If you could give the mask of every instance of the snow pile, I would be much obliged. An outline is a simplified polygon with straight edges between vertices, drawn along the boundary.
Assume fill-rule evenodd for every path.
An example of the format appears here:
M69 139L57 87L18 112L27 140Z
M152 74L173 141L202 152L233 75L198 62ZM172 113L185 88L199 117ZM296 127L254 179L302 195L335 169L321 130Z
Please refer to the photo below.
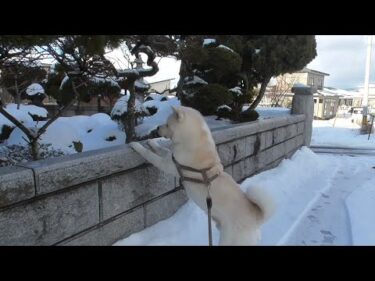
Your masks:
M146 135L150 133L160 125L162 125L166 123L168 117L173 113L172 106L181 106L180 101L175 97L169 97L169 99L165 101L161 101L162 97L158 97L162 95L153 96L156 100L150 100L143 103L144 108L150 107L154 107L158 110L154 115L150 116L144 117L143 122L136 127L136 134L140 136Z
M262 245L276 244L282 238L304 210L306 206L318 193L322 189L328 187L332 174L330 167L330 163L322 161L320 157L305 147L300 150L290 159L283 160L281 164L276 168L266 171L244 181L241 185L241 189L245 192L249 192L254 186L264 188L269 195L276 201L277 207L276 212L263 227ZM115 243L114 245L207 245L207 215L190 200L171 217ZM214 245L218 244L219 236L219 232L213 223L213 239Z
M138 245L156 245L165 246L192 245L190 246L200 245L204 246L208 245L207 215L198 207L190 199L186 204L179 209L174 215L166 220L161 221L154 225L140 232L133 234L127 238L119 241L114 244L115 246ZM213 244L217 246L219 239L219 232L213 222L212 226Z
M20 113L19 112L19 111L23 111L25 114L29 115L28 113L32 114L30 115L35 115L37 116L46 118L48 114L48 112L45 108L33 105L20 105L20 109L18 111L17 109L17 105L12 103L6 106L6 110L14 116Z
M260 119L265 119L279 117L285 116L289 116L291 113L291 109L287 108L279 107L257 107L256 110L259 113Z
M375 189L374 180L369 179L369 180L359 187L347 197L346 201L346 205L348 210L351 226L353 245L375 245Z
M5 107L5 110L19 121L27 126L31 126L34 123L32 118L29 114L34 115L41 117L47 117L48 111L44 108L33 105L25 105L21 104L19 109L17 109L17 104L11 103ZM5 125L9 126L10 127L15 127L15 125L4 116L0 113L0 130Z
M145 107L147 106L151 106L148 104L146 104L147 101L152 100L161 101L162 99L164 100L174 98L176 97L172 95L159 94L157 93L150 93L145 99L145 104L144 102Z
M127 106L130 95L125 95L118 99L113 108L111 112L111 116L114 117L119 117L123 115L123 114L127 112ZM148 112L142 104L136 99L135 100L135 110L140 113L143 112L147 114L148 114Z
M45 94L44 88L39 84L38 83L34 83L29 86L28 86L26 90L26 94L29 96L31 96L39 94Z
M324 120L314 120L313 125L312 138L311 145L316 146L333 146L353 148L375 148L375 136L373 133L370 137L370 141L367 134L360 134L360 128L355 122L351 122L351 118L336 118L338 119Z
M279 107L265 107L258 106L255 110L257 111L259 115L259 119L266 119L278 117L289 116L291 113L291 109L287 108ZM250 107L247 105L242 107L242 111L244 111L248 109Z
M297 223L306 207L317 195L318 197L320 191L330 186L330 182L332 177L332 168L329 161L323 161L321 157L306 147L303 147L293 155L291 159L286 159L282 161L278 167L261 173L245 180L241 185L241 189L245 192L250 193L252 188L262 188L275 199L276 207L276 213L262 226L262 245L274 245L287 236L287 232L293 225Z
M125 133L118 128L118 124L114 121L106 114L102 113L98 113L91 116L82 116L60 117L48 127L46 132L41 137L40 144L52 144L53 149L62 151L66 154L76 153L73 142L81 142L83 146L82 152L92 150L103 148L115 145L125 144ZM19 128L15 128L8 140L8 145L21 145L26 146L27 144L23 138L27 139L23 132ZM35 125L39 128L45 124L45 120Z

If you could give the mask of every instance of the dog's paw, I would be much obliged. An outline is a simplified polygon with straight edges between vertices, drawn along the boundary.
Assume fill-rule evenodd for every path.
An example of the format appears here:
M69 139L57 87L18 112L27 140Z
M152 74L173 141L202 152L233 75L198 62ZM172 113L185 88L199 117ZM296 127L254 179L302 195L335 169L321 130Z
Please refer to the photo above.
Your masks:
M131 148L138 152L138 151L142 149L144 147L138 142L130 142L129 145Z
M155 147L159 147L159 144L157 140L153 139L148 139L147 142L148 145L153 148Z

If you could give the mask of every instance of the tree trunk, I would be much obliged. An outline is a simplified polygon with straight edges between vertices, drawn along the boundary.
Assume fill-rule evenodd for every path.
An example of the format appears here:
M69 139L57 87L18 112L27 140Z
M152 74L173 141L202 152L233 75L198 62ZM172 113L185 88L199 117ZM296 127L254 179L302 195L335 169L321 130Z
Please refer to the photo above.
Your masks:
M266 77L261 84L261 87L259 93L253 103L250 105L249 110L254 110L258 105L262 99L265 93L266 89L266 88L271 78L272 77Z
M134 83L136 81L131 81L128 89L130 93L130 96L127 105L127 113L124 121L124 126L126 134L126 143L128 143L132 142L135 138L135 125L136 118L135 105L135 101L136 97Z
M98 95L97 98L97 112L101 112L101 95Z
M35 139L32 139L30 143L31 153L32 156L34 161L40 159L40 154L39 152L40 146L38 142L38 139L34 138Z
M182 91L185 80L185 78L187 75L187 67L185 62L183 61L185 60L181 60L180 70L179 72L180 78L177 85L177 89L176 94L177 98L181 101L182 95Z
M16 76L15 83L16 98L17 110L21 109L20 108L20 93L18 87L17 78Z

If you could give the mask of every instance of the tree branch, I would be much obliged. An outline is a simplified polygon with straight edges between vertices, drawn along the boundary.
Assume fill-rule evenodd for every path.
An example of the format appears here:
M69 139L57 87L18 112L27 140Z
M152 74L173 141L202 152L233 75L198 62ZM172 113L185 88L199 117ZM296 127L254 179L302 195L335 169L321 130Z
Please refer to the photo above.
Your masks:
M24 132L30 140L38 136L33 131L29 129L22 123L13 116L6 111L3 107L3 103L2 102L0 98L0 113L1 113L10 121Z
M45 132L48 127L52 123L58 118L60 117L63 112L64 112L73 105L79 95L77 88L80 86L76 86L74 81L72 81L72 87L75 94L75 97L66 105L61 107L54 116L50 119L38 130L37 135L36 137L38 138Z

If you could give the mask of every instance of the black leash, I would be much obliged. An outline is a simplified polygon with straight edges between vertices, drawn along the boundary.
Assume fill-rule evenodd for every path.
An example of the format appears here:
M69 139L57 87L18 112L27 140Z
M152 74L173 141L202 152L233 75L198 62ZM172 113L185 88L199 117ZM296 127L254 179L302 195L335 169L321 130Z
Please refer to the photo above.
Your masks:
M207 207L208 211L208 226L209 242L209 246L212 246L212 235L211 218L212 200L211 195L210 197L209 190L210 186L208 186L208 194L206 200Z

